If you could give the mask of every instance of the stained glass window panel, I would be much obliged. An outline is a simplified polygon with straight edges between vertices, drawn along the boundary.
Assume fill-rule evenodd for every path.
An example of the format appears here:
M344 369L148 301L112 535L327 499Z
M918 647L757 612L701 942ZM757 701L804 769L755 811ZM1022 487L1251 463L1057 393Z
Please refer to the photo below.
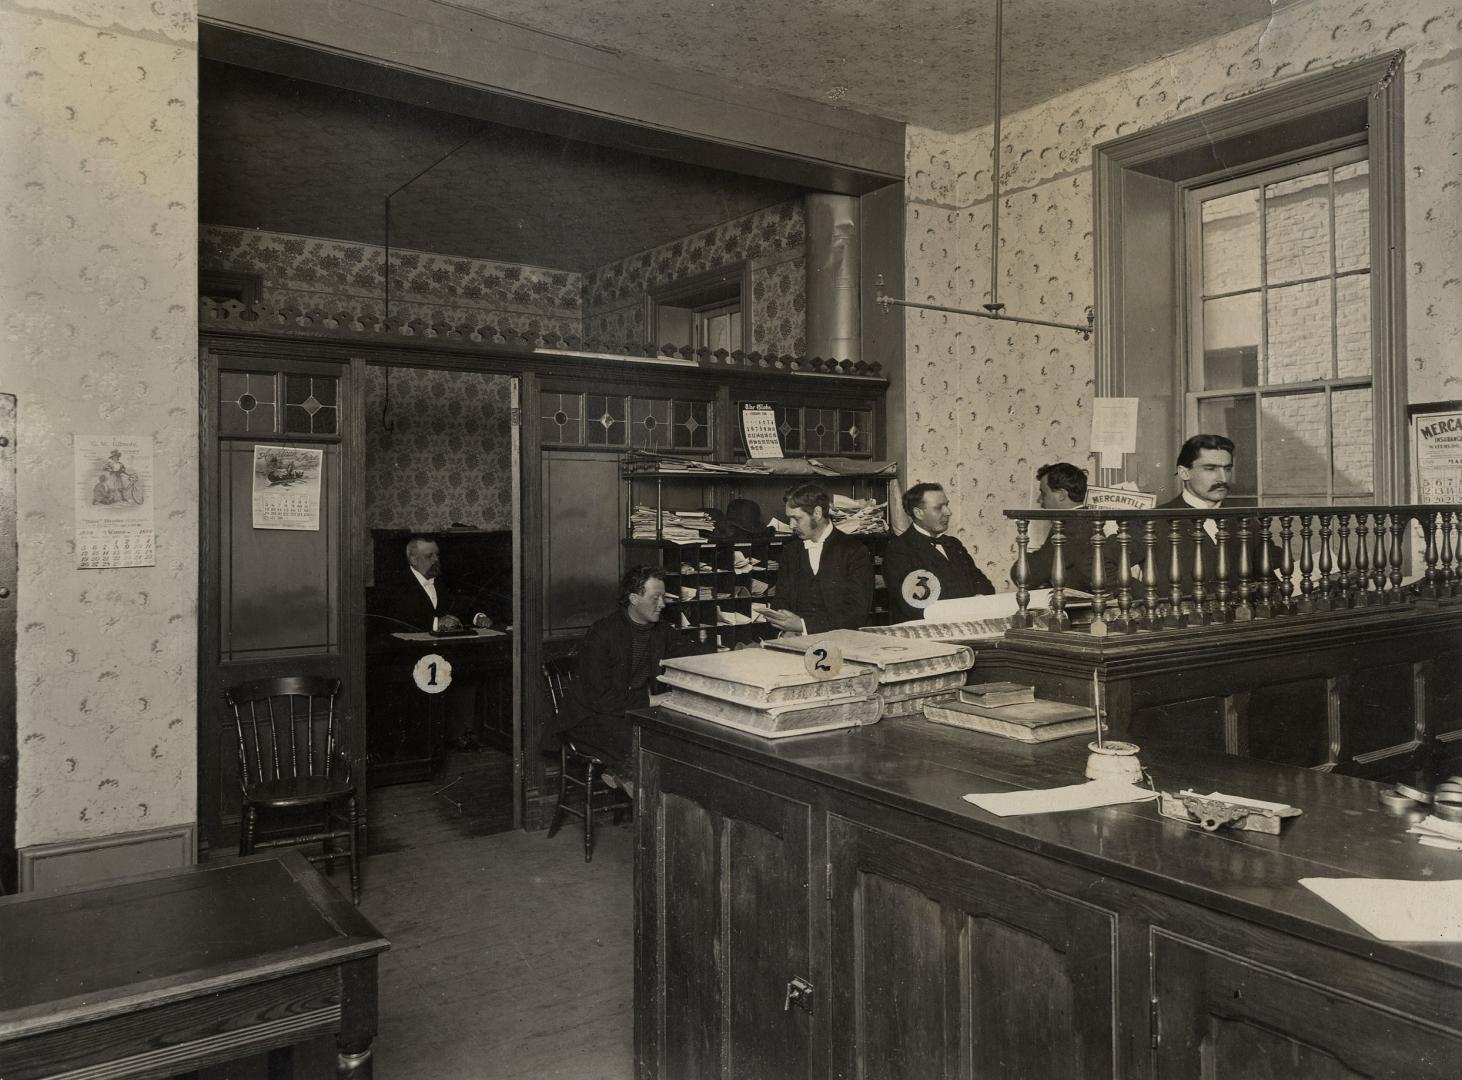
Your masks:
M221 434L277 434L277 376L271 373L221 371L219 386L219 421Z

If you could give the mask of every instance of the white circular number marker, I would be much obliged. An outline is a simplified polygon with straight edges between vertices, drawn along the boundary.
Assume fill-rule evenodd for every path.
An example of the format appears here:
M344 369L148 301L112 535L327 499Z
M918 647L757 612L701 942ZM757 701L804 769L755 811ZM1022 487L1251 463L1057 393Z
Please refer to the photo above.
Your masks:
M804 665L808 673L819 679L830 679L838 677L841 673L843 662L843 656L839 646L829 641L816 641L804 652Z
M418 689L427 694L439 694L450 686L452 679L452 667L449 661L440 655L434 653L422 656L416 663L413 669L413 679Z
M931 570L917 569L908 573L901 584L900 590L903 601L913 608L922 610L939 599L942 589L940 581Z

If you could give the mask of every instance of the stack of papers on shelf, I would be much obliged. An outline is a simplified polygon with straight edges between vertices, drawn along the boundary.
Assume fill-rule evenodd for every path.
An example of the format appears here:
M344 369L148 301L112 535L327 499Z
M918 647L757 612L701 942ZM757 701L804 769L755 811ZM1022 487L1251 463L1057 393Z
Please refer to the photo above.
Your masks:
M766 466L751 462L743 464L714 462L692 457L682 457L643 450L633 450L622 458L622 471L627 474L658 472L756 474L764 474L769 471Z
M753 616L732 610L727 610L717 607L716 612L717 622L724 625L738 626L763 621L760 615Z
M701 542L715 527L715 523L709 515L702 511L676 511L664 510L659 515L660 532L665 541L680 544ZM636 504L630 518L631 538L638 540L656 540L657 515L652 508Z
M660 680L675 689L661 701L664 705L697 717L771 737L874 723L880 716L881 704L877 696L877 674L869 667L847 664L839 678L820 680L807 673L801 655L764 649L746 649L722 653L667 659Z
M774 516L768 522L768 526L772 528L775 535L781 537L790 537L793 531L789 523L782 521Z
M887 533L886 504L872 499L857 500L841 495L833 495L830 511L831 520L836 528L847 535L881 535Z

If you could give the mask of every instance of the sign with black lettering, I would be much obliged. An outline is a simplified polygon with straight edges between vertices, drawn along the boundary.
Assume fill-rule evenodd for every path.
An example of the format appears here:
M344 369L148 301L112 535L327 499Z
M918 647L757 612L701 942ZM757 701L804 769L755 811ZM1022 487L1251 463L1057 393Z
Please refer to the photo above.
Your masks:
M817 679L830 679L838 677L842 673L843 657L841 647L830 641L820 639L807 648L804 654L804 666L808 673Z
M413 670L413 679L418 689L427 694L440 694L450 686L452 679L452 664L439 654L432 653L422 656L416 663Z
M769 404L743 404L741 409L743 434L748 456L752 458L783 458L783 453L774 407Z

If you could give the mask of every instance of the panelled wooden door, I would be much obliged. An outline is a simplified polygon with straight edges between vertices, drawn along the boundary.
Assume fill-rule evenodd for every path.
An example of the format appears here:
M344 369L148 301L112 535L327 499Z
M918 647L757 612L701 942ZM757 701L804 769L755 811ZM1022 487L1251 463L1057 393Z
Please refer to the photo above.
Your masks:
M811 977L811 809L807 804L673 760L646 753L641 759L641 802L637 824L643 854L637 863L641 934L637 941L637 1000L653 1004L636 1012L638 1075L645 1078L803 1078L811 1076L813 1025L810 999L801 1007L788 1001L789 982ZM644 935L646 915L655 931Z
M315 675L342 678L346 689L336 709L341 737L363 778L365 765L359 666L359 554L345 538L351 535L353 471L359 459L354 384L350 365L232 355L215 348L202 349L201 609L199 624L199 816L203 839L210 847L226 849L236 844L239 803L236 735L221 700L224 688L253 679L289 675ZM283 490L303 499L318 489L318 513L309 528L272 528L255 521L256 493L282 490L277 476L288 476L293 449L320 453L318 477L303 463L304 478L287 481Z
M1113 1077L1118 1071L1113 1051L1117 1017L1116 915L1028 882L834 816L829 825L831 922L830 1027L846 1034L833 1042L833 1076L893 1080L909 1077Z

